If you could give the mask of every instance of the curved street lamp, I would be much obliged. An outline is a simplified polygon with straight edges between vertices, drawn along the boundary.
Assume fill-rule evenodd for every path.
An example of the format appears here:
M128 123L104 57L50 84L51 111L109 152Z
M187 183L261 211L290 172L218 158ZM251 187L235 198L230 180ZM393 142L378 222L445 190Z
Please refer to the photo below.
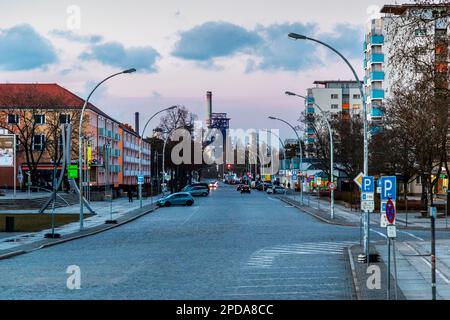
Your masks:
M348 60L337 50L328 44L316 39L295 33L289 33L288 36L289 37L296 40L307 40L315 42L324 46L328 48L340 56L351 70L358 84L362 100L363 100L363 112L364 134L364 174L366 177L369 174L368 169L368 155L369 151L368 142L368 123L367 114L366 97L364 93L363 87L359 78L355 70ZM369 263L370 239L370 213L366 213L365 227L364 229L365 233L364 250L366 258L367 263Z
M313 102L313 105L319 109L325 119L327 126L329 134L330 144L330 181L334 183L334 144L333 135L330 123L323 110L317 103ZM331 219L334 219L334 189L330 189L331 194L331 198L330 209ZM297 94L286 90L285 94L289 96L295 96L303 99L308 102L308 98L302 95Z
M80 231L83 230L84 217L83 208L83 180L82 175L83 165L82 142L82 127L85 110L93 93L95 92L98 87L108 80L116 76L123 74L130 74L136 72L136 68L131 68L133 69L128 69L111 75L107 77L96 85L89 94L85 101L81 112L79 126L79 131L78 140L79 146L78 150L79 158L79 191L80 213Z
M139 175L142 176L142 142L145 132L146 129L152 119L153 119L159 114L166 111L172 110L178 107L179 106L172 106L167 108L166 108L159 111L152 115L148 120L143 128L139 142ZM143 204L142 203L142 184L138 184L139 191L139 195L140 207L142 208ZM151 196L152 203L153 205L153 196ZM150 179L151 177L151 169L150 171Z
M301 142L301 140L296 129L288 122L282 119L275 117L271 116L267 117L272 120L275 120L280 121L284 123L290 127L295 133L296 134L299 145L300 155L300 164L299 168L300 172L300 191L301 203L303 204L303 157L303 152ZM294 194L295 196L295 191Z

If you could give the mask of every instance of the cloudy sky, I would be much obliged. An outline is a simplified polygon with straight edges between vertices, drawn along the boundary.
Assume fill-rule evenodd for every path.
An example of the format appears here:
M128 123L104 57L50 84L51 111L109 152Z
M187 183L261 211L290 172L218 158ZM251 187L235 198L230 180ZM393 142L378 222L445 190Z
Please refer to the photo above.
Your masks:
M145 119L160 108L176 104L184 105L203 119L205 112L205 94L209 89L214 95L214 112L227 112L232 119L232 126L238 128L280 128L284 139L293 134L267 118L269 114L296 121L303 106L302 101L284 96L283 92L289 90L304 93L314 80L351 79L351 74L344 64L329 52L312 44L287 39L288 32L301 33L319 38L337 47L346 54L362 76L362 43L366 23L385 3L396 3L392 0L317 0L313 1L295 0L122 0L57 0L0 0L0 82L30 82L57 83L84 97L97 82L109 74L131 67L138 69L138 74L120 76L109 82L93 96L92 102L119 121L133 123L134 112L139 111Z

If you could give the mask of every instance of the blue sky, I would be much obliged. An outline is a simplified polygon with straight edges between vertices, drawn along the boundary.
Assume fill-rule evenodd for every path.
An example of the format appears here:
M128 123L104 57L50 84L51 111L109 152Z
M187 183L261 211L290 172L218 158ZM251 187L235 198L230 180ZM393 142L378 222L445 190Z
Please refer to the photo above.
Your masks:
M214 91L214 112L229 112L233 127L252 128L275 128L279 126L266 119L269 114L296 121L302 108L302 102L284 96L282 92L289 90L304 93L314 80L333 79L349 79L353 76L342 63L329 52L311 43L290 40L286 35L290 32L303 33L323 40L335 46L345 54L362 74L362 46L364 29L368 19L386 2L358 0L334 1L330 0L302 1L297 0L259 1L176 0L156 1L132 0L108 1L104 0L86 1L17 0L13 2L0 0L0 13L8 12L0 21L0 82L56 82L81 95L85 95L95 82L112 73L131 67L138 69L138 74L113 79L92 98L96 105L119 120L132 123L134 112L139 111L145 119L159 108L175 104L185 105L203 120L205 107L205 91ZM288 130L281 127L283 139L292 136ZM78 16L71 8L74 3L80 11Z

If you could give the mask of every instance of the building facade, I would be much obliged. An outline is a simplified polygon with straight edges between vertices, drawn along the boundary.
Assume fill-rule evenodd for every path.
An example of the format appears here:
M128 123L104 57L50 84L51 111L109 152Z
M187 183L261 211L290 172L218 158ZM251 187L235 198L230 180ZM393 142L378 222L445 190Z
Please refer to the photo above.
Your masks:
M61 144L60 133L54 129L63 124L72 123L72 164L78 164L78 133L79 119L84 100L66 89L56 84L0 84L0 127L10 133L17 134L19 140L26 141L27 135L31 135L31 144L17 145L17 171L26 175L30 170L29 166L33 166L38 175L34 183L43 187L51 185L52 173L56 165L57 170L62 170L60 156L55 156L56 151L50 147L55 141L55 145ZM139 172L139 147L140 137L131 126L122 123L114 119L89 102L86 109L83 127L83 149L87 160L89 153L89 164L84 167L91 188L103 189L109 187L126 189L136 185ZM142 173L147 176L150 172L150 144L142 141ZM12 187L11 168L0 168L0 184L4 187ZM37 159L30 163L30 154L34 154ZM23 181L17 181L17 186L21 185Z
M342 114L344 118L348 118L361 115L362 111L362 98L360 92L358 81L325 80L327 81L315 81L314 83L315 87L307 89L307 95L306 108L305 112L307 117L313 115L321 115L321 113L315 105L316 103L328 117L334 114ZM316 142L317 136L313 125L311 124L306 126L305 137L305 145L307 150ZM308 154L309 157L315 155Z
M411 47L418 47L421 42L421 38L434 39L433 53L428 57L436 62L436 71L445 75L439 85L445 89L449 89L448 78L449 44L450 30L448 30L448 13L449 4L431 5L401 4L403 5L385 5L381 10L379 18L373 19L367 24L364 45L364 66L365 74L364 81L367 100L368 114L372 135L382 129L385 113L385 102L390 98L392 85L397 75L393 74L389 56L396 49L392 41L393 26L405 25L405 28L396 28L395 32L413 33L417 40L417 44L413 43ZM420 20L424 22L421 27L411 22ZM435 18L442 10L444 18L440 19ZM433 23L426 23L427 19ZM419 51L417 55L423 55ZM423 42L424 47L428 46Z

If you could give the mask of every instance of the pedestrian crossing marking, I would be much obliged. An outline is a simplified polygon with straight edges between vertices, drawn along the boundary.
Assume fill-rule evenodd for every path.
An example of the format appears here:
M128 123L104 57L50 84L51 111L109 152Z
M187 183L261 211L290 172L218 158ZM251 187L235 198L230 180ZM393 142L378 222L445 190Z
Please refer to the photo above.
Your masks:
M325 255L323 254L332 255L341 255L344 253L344 249L349 246L356 243L352 241L344 241L340 242L326 242L312 243L294 244L274 246L258 250L250 257L246 265L247 267L254 268L270 268L278 257L284 255Z

